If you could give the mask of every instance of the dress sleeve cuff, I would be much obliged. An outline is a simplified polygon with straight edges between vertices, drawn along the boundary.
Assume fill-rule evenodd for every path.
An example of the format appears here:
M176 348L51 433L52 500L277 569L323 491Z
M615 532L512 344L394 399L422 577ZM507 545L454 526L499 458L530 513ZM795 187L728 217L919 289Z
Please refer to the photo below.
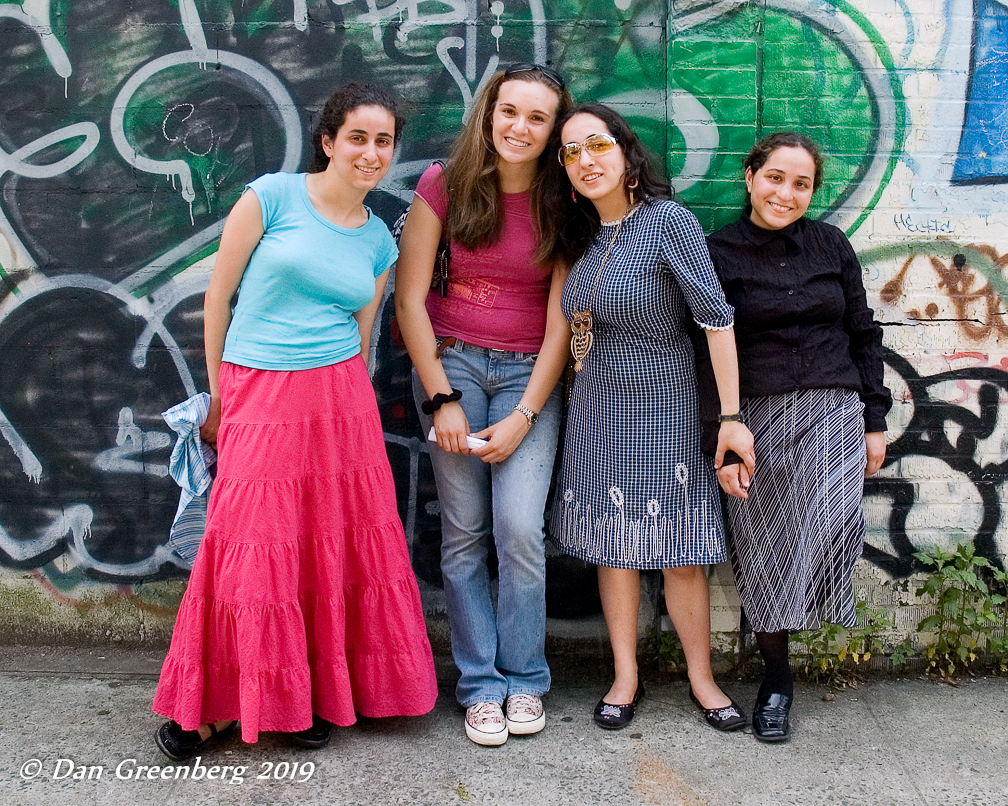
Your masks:
M733 328L733 318L732 318L725 324L723 319L717 323L708 323L696 320L696 324L704 330L719 331L729 330Z

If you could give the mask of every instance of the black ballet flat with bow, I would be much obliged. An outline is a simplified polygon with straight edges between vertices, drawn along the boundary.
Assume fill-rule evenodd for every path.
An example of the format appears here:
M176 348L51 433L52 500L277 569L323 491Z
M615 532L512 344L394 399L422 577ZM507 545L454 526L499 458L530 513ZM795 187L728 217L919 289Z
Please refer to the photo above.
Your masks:
M748 719L740 707L732 699L729 706L715 709L707 709L701 704L690 686L689 691L690 697L704 715L705 719L709 725L720 731L727 732L738 730L748 724Z
M636 707L644 695L643 683L639 682L631 703L619 705L607 703L602 698L597 704L593 713L593 720L601 727L608 730L617 730L626 727L633 720Z

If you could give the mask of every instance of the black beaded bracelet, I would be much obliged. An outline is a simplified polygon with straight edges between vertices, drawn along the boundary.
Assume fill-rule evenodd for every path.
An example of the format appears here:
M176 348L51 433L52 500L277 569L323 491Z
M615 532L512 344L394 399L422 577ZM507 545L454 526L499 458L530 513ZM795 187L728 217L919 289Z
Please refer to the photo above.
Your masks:
M427 415L431 415L442 407L446 403L459 401L462 397L462 391L453 388L451 394L447 394L439 393L434 395L432 399L422 402L421 407L422 412Z

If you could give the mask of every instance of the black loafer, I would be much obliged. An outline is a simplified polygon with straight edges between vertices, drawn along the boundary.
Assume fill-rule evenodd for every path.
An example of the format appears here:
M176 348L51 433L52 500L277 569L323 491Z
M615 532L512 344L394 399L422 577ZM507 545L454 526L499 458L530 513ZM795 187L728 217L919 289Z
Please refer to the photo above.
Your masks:
M757 699L753 713L753 732L757 739L764 742L778 742L785 741L790 737L789 714L793 697L785 694L777 693L771 693Z
M600 727L610 730L617 730L626 727L633 719L636 707L644 694L643 683L639 682L631 704L615 705L607 703L601 698L593 711L593 719Z
M708 724L718 730L726 732L738 730L748 723L746 716L740 707L732 700L729 706L717 709L707 709L698 700L690 685L689 690L690 697L702 712Z
M311 749L319 749L324 747L329 743L331 734L331 723L313 714L311 727L301 731L290 733L290 740L299 746Z
M198 731L184 731L176 721L170 720L162 725L155 734L156 743L159 748L166 756L175 761L182 761L194 755L210 742L216 739L224 739L230 734L238 723L234 721L227 726L218 730L213 723L209 723L210 736L203 740Z

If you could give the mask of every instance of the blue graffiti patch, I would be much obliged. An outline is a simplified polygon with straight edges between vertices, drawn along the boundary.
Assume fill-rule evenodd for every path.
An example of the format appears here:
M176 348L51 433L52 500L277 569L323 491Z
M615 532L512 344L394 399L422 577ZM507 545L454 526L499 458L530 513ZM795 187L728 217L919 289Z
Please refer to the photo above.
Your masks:
M976 5L974 25L974 47L969 91L958 156L955 164L952 181L961 183L994 182L1008 182L1008 8L1001 3L990 0L980 0Z

